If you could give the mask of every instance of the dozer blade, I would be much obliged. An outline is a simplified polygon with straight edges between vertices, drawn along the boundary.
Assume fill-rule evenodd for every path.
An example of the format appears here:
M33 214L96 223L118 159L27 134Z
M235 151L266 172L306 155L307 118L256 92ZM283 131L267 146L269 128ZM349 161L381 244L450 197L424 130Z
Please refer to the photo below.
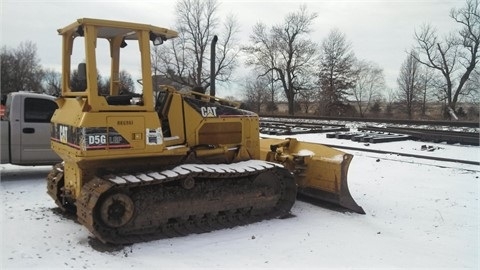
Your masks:
M296 182L298 186L298 193L318 200L325 201L341 206L357 213L365 214L363 208L358 205L350 194L347 181L348 168L353 157L353 155L316 143L300 142L295 139L291 138L285 140L268 138L270 139L260 139L260 144L261 158L265 160L280 163L289 169L295 176Z

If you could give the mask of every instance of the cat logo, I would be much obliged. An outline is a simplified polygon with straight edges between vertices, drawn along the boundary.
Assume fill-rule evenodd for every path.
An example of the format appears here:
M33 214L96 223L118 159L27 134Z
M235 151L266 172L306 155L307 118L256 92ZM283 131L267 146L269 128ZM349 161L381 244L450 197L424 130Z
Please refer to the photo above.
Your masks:
M203 117L217 117L216 109L218 109L215 107L201 107L201 113Z

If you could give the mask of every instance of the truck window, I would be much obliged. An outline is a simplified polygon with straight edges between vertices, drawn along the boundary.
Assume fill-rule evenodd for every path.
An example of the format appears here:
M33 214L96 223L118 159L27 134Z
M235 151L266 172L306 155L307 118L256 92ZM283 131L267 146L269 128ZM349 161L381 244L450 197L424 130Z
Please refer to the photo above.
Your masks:
M45 123L49 123L52 116L55 111L58 107L54 101L45 99L29 98L25 98L24 115L24 121L27 122Z

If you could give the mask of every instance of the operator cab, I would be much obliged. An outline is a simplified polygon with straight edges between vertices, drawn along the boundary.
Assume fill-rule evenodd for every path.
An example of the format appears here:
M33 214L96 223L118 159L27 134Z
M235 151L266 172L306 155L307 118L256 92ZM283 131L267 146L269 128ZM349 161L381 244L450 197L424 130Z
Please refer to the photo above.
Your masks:
M62 97L80 97L87 100L91 111L152 111L154 107L152 99L142 99L144 95L154 96L153 89L150 58L150 46L162 45L164 41L178 36L177 32L167 29L144 24L136 24L95 19L83 18L68 26L57 31L63 36L63 58ZM135 85L133 78L138 78L142 81L142 85Z

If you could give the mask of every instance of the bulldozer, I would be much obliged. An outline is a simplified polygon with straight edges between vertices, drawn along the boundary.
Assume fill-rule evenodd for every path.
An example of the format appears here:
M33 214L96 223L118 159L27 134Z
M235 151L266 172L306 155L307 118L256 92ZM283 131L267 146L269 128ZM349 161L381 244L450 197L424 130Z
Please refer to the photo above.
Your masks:
M64 161L53 167L47 178L48 193L62 211L75 213L78 220L102 243L125 244L227 228L268 219L288 217L298 193L337 205L354 212L364 213L351 196L347 183L347 174L352 155L319 144L300 142L293 138L283 139L261 138L259 131L259 115L240 108L239 104L195 91L180 91L168 84L160 84L152 72L151 49L178 36L176 31L146 24L87 18L82 18L57 31L62 38L62 95L56 99L58 107L51 120L51 147ZM138 64L139 88L129 92L123 84L121 68L130 66L132 61ZM101 68L109 70L109 83L106 87L98 80Z

